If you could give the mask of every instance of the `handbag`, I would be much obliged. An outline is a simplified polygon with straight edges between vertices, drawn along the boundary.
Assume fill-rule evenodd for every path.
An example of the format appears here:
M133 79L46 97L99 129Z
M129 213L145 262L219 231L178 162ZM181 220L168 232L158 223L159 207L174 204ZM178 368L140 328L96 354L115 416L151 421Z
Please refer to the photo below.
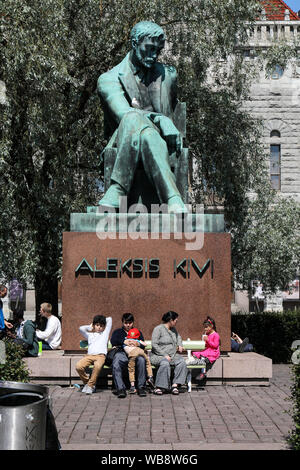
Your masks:
M105 365L111 367L111 366L113 362L114 357L117 352L119 352L123 351L123 348L119 346L115 347L113 347L113 348L109 350L106 356Z

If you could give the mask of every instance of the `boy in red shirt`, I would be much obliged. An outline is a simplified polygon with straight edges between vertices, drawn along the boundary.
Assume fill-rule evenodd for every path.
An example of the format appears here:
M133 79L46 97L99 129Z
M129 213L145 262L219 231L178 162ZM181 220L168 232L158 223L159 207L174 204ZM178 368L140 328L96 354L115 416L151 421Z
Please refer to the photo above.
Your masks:
M140 340L140 332L137 328L133 328L128 331L127 337L124 342L124 350L129 358L128 365L128 369L130 384L130 389L129 393L133 394L136 393L135 384L135 361L138 356L144 356L146 363L147 377L148 375L147 383L153 388L155 388L153 378L152 367L148 356L141 347L135 345L137 341L140 345L146 346L146 342ZM132 343L133 340L135 343Z

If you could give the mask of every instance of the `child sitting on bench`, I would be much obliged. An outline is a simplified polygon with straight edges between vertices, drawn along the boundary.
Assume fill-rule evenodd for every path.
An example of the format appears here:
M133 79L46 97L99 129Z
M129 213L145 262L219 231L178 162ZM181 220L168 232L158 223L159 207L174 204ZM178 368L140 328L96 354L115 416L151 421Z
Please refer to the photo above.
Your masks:
M153 378L152 367L148 356L141 347L132 345L132 341L138 342L140 345L146 346L145 342L140 340L140 332L137 328L133 328L128 331L127 337L124 342L124 350L129 358L128 365L128 371L129 375L130 387L129 393L134 394L136 393L135 384L135 361L138 356L144 356L146 363L147 377L147 383L153 388L155 388Z
M220 337L216 330L216 325L214 319L208 316L203 323L204 329L204 334L202 337L203 341L205 341L205 349L202 351L192 353L194 357L186 360L187 365L205 365L205 369L200 369L200 372L195 378L199 383L200 386L204 386L206 382L206 371L211 369L216 360L220 357Z
M92 324L80 326L79 330L84 337L88 340L88 350L86 356L76 363L76 369L84 385L82 389L82 393L91 394L96 391L96 382L106 359L107 351L107 344L112 325L112 318L101 315L96 315L93 319ZM93 364L93 370L91 376L86 373L85 368Z

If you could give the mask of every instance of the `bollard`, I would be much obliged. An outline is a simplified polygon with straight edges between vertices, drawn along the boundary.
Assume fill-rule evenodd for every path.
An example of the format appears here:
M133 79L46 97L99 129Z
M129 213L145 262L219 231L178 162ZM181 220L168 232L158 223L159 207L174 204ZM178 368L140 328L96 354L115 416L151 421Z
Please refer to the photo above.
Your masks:
M0 381L0 450L44 450L46 443L46 426L48 397L48 388L44 386L27 383Z
M6 349L5 342L1 340L0 341L0 364L5 364L6 360Z

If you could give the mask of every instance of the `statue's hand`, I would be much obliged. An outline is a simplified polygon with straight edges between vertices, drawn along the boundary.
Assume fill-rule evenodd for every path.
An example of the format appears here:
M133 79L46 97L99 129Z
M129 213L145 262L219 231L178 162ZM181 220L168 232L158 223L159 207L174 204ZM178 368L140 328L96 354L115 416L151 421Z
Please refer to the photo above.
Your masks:
M155 124L160 128L162 135L166 141L170 153L176 152L178 156L181 153L183 144L182 142L182 138L180 133L170 118L160 115L162 116L156 116L154 120L154 124Z

